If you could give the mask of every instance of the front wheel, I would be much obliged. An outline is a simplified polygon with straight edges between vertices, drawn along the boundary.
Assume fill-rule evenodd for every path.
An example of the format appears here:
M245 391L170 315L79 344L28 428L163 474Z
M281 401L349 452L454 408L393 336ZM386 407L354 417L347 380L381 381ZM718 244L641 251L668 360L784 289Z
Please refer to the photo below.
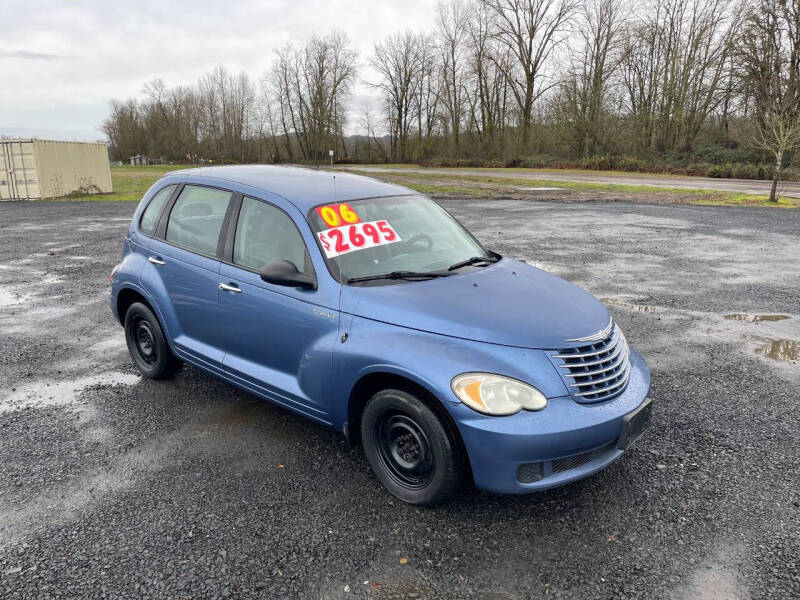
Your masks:
M131 305L126 312L124 323L126 342L133 362L143 375L152 379L165 379L171 377L183 364L172 354L158 320L151 310L146 305L137 302Z
M450 497L459 486L463 476L463 461L457 445L438 416L423 402L415 396L400 390L388 389L377 393L370 399L362 415L361 428L362 445L372 470L384 486L396 497L411 504L430 506L443 501Z

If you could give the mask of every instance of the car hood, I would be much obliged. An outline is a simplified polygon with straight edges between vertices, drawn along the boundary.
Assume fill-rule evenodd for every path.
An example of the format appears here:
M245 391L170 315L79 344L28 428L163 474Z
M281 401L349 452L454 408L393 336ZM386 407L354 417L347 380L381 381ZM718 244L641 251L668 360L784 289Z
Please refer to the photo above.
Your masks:
M376 286L343 286L341 302L341 312L400 326L459 338L525 348L548 349L563 347L566 340L588 336L605 328L611 319L608 309L590 294L565 280L522 262L505 258L495 264L443 278Z

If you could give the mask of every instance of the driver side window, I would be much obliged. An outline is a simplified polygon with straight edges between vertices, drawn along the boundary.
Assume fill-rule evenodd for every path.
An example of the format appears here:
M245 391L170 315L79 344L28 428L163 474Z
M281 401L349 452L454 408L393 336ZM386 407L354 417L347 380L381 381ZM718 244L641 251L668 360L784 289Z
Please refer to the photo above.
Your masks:
M233 252L233 263L258 271L270 262L281 259L292 261L299 271L309 274L313 272L305 244L293 220L282 210L265 202L244 196L237 223Z

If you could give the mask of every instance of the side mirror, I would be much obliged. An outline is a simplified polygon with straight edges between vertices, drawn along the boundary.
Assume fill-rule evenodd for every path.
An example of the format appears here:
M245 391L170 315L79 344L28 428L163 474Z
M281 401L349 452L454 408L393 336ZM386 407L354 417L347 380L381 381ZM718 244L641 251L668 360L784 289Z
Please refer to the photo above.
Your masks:
M261 279L266 282L276 285L306 289L316 289L317 285L316 278L312 276L299 272L294 263L288 260L283 259L273 261L264 266L260 273Z

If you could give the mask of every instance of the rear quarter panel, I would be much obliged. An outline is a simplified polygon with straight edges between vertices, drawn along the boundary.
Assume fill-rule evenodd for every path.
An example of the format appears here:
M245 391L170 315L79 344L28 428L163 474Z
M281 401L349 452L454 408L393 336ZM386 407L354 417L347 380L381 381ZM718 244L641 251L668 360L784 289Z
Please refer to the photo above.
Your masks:
M130 222L124 240L121 255L121 260L111 283L110 296L110 302L112 313L118 321L122 322L121 315L118 314L117 307L118 293L125 288L133 289L147 298L149 303L154 306L152 296L145 291L140 283L140 275L147 260L147 254L150 238L139 233L137 225L142 212L152 196L166 184L159 181L147 191L138 205ZM159 319L163 316L159 314Z
M116 318L122 322L116 307L119 292L125 288L133 289L146 298L164 327L168 342L171 343L170 333L165 323L164 315L159 302L154 296L141 282L141 274L147 264L148 250L153 239L139 232L138 225L142 213L152 197L165 186L178 184L180 180L164 177L156 182L146 191L134 212L128 227L123 245L121 262L112 281L110 299L112 311Z

